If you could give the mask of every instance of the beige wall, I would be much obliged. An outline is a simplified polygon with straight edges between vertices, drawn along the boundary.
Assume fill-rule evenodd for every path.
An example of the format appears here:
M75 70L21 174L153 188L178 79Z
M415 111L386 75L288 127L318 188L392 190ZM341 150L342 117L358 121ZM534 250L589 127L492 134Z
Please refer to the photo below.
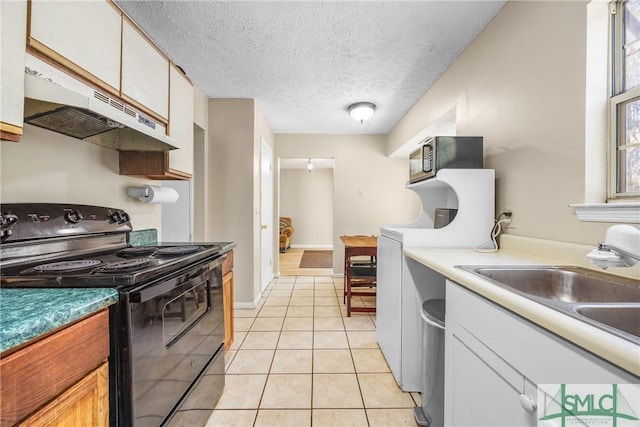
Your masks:
M333 195L334 190L333 175L333 169L315 169L309 172L305 169L280 169L280 216L290 217L295 231L291 241L292 246L312 247L317 246L333 246Z
M392 153L450 107L457 104L457 130L459 135L483 135L485 144L485 167L496 169L496 210L511 208L514 214L510 234L588 244L593 244L602 240L609 224L579 222L568 204L584 202L585 150L586 1L557 2L510 1L503 9L437 82L410 110L388 136L387 152Z
M311 135L277 134L275 138L276 146L276 158L334 158L334 213L333 222L334 272L342 272L342 245L339 235L367 234L378 235L381 224L408 223L417 218L420 212L419 200L416 194L404 188L408 178L408 164L406 159L387 158L385 151L385 135Z
M208 109L209 121L208 157L207 162L209 173L209 187L206 199L209 214L207 220L209 236L219 241L232 241L236 243L234 258L234 299L237 304L250 304L260 296L260 269L261 265L260 246L260 142L262 138L273 147L273 133L253 99L209 99Z
M6 203L47 202L82 204L121 208L129 213L134 230L157 228L160 234L161 212L161 204L145 204L127 196L127 186L137 186L145 184L159 185L152 181L119 175L118 152L83 141L48 131L26 124L20 143L0 142L0 178L0 202Z

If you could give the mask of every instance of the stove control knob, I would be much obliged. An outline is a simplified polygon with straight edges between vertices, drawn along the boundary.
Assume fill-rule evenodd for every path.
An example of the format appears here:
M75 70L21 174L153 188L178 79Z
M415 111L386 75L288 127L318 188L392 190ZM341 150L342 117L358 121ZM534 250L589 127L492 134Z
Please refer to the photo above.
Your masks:
M108 217L110 223L121 223L122 219L122 216L120 212L116 211L115 211L111 213L110 213Z
M2 214L0 217L0 239L3 241L13 234L12 228L18 221L18 217L13 214Z
M123 211L121 214L121 220L122 221L118 222L122 224L130 221L130 217L127 213Z
M76 224L80 222L83 218L82 214L77 210L73 210L67 211L64 216L66 221L72 224Z

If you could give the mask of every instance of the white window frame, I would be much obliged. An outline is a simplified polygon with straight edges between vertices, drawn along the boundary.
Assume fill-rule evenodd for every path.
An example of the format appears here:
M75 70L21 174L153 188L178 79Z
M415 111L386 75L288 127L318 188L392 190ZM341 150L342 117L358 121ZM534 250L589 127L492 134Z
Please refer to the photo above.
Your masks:
M609 153L610 127L611 114L609 108L611 89L611 19L610 0L591 0L587 5L587 38L585 134L585 192L583 202L570 204L579 220L585 222L625 223L640 224L640 199L623 198L609 199L609 180L608 173L610 169L608 159L614 157Z
M610 78L611 96L609 102L609 137L607 155L608 159L607 166L607 201L621 201L640 200L640 193L633 193L619 192L618 155L619 148L626 148L626 145L618 145L619 138L624 129L618 119L620 107L626 103L640 96L640 86L625 91L623 86L624 80L624 68L625 56L623 50L624 17L622 11L622 5L628 0L615 0L610 3L611 28L610 33L611 41L610 45L612 50L610 55L611 67Z

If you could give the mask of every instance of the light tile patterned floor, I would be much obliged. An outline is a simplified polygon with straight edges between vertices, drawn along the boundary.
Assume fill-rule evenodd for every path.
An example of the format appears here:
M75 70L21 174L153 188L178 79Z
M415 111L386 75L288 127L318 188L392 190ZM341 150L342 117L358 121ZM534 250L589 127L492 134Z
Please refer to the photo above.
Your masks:
M375 333L375 314L355 313L347 318L342 296L342 279L329 276L281 276L267 290L258 308L251 310L235 310L235 342L226 356L227 373L225 390L207 425L216 427L231 426L309 427L350 426L392 427L415 426L412 408L421 401L417 393L404 393L399 389L377 344ZM375 305L375 298L354 299L354 305Z

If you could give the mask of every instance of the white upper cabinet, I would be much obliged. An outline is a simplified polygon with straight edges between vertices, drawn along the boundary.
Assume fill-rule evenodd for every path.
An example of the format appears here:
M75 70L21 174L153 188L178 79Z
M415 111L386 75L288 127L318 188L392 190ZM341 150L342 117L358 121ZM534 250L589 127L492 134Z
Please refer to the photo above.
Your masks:
M123 23L122 40L122 97L127 101L131 102L139 107L147 109L161 118L167 120L169 113L169 60L137 29L125 19Z
M193 174L193 118L194 114L193 101L193 86L189 80L178 70L174 66L170 66L170 86L169 135L179 143L179 149L169 151L169 165L170 169L189 174Z
M29 45L106 90L117 94L120 88L120 64L122 13L107 1L71 1L31 0Z
M0 1L0 46L0 79L1 83L0 92L0 131L3 139L17 141L22 133L23 120L24 88L25 46L26 22L26 2L18 2Z

